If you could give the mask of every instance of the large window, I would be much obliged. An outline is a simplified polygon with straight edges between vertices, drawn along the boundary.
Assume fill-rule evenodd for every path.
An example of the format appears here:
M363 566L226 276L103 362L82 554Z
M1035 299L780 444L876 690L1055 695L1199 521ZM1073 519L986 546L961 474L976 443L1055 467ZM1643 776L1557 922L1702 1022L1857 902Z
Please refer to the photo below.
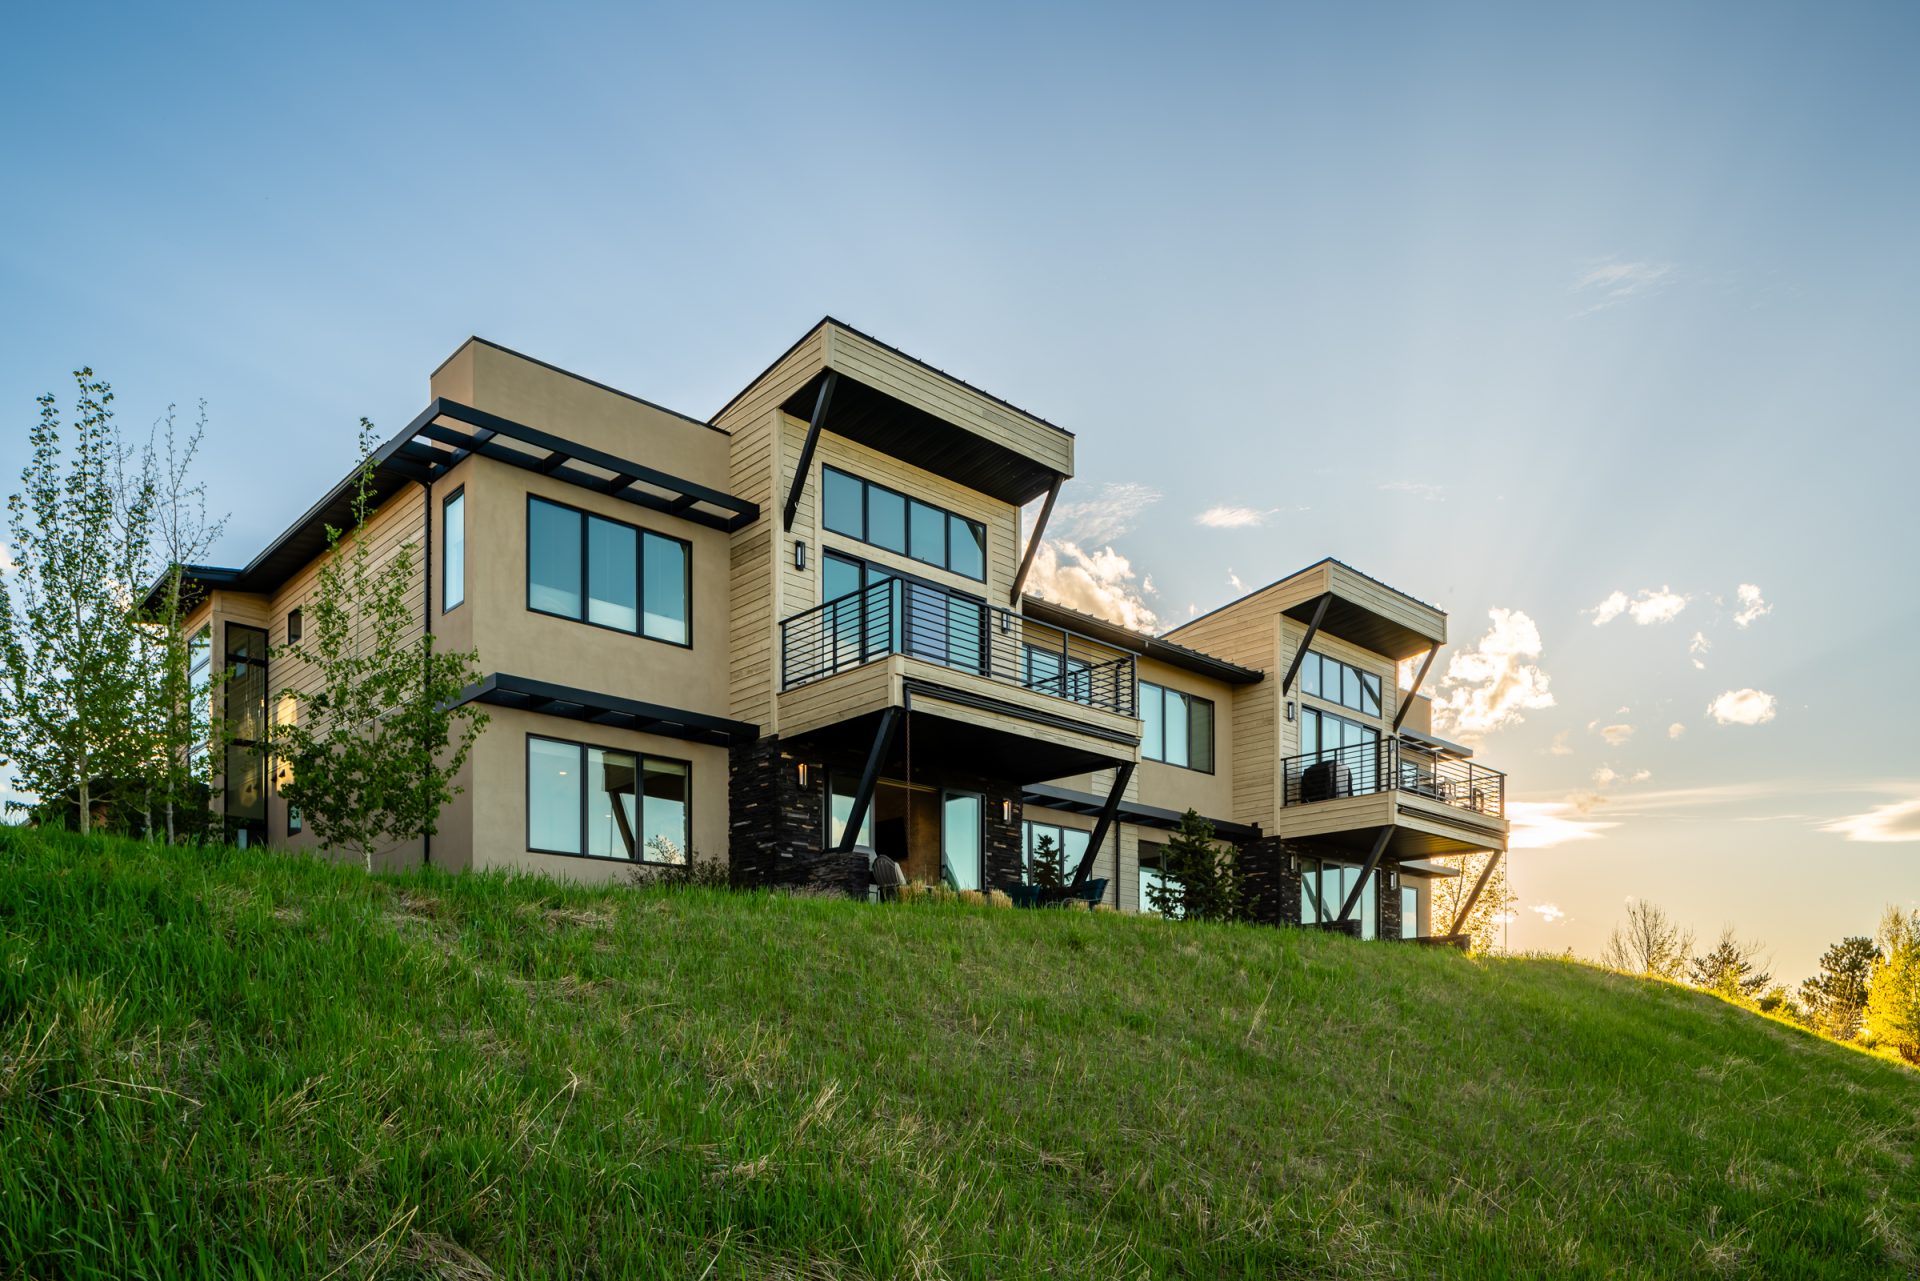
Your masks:
M830 467L823 467L823 520L824 528L971 578L985 579L985 525Z
M1087 850L1091 834L1086 831L1050 824L1025 821L1023 825L1023 871L1028 884L1043 883L1035 875L1036 859L1056 867L1060 874L1057 883L1063 886L1069 882Z
M1146 682L1139 682L1140 716L1143 722L1142 753L1145 758L1210 773L1214 770L1214 704L1208 700Z
M1299 799L1330 799L1341 796L1370 794L1380 790L1379 729L1315 708L1301 708L1301 753L1331 763L1324 768L1334 771L1329 780L1319 785L1326 795L1304 795ZM1315 790L1303 781L1301 785L1308 792Z
M464 602L465 562L464 490L460 489L446 498L443 505L443 563L442 606L443 612L450 611Z
M1366 715L1378 717L1382 714L1382 678L1377 674L1363 671L1350 665L1310 651L1302 662L1300 678L1302 692Z
M1418 914L1419 908L1419 898L1417 889L1412 886L1403 884L1400 891L1400 938L1405 939L1420 937Z
M1301 923L1312 925L1337 920L1348 895L1359 881L1360 867L1304 859L1302 863L1301 890ZM1369 885L1361 894L1356 909L1363 938L1372 939L1377 936L1377 908L1373 886Z
M685 866L689 857L690 764L684 762L535 736L527 737L528 785L527 845L530 850Z
M222 692L229 738L224 757L224 813L230 840L241 846L265 843L268 781L263 743L267 737L268 639L265 629L231 622L224 624L225 660L228 676Z
M828 848L838 848L850 820L859 779L857 774L836 772L829 777L828 794ZM871 799L854 843L856 847L873 849L874 808Z
M528 514L528 609L684 646L690 644L689 543L671 537L530 496Z
M823 591L831 616L827 622L839 653L836 667L853 664L895 651L932 662L975 672L984 671L988 649L986 604L978 599L890 573L882 567L828 552L823 565ZM893 591L853 595L887 582L898 582Z
M212 646L210 626L203 626L188 641L190 715L193 746L190 755L190 765L196 776L203 779L209 764L210 737L212 726L212 687L211 668Z
M1167 875L1164 869L1164 845L1142 841L1139 845L1138 890L1138 912L1151 913L1156 912L1152 891L1180 887L1178 879ZM1173 920L1184 917L1184 908L1177 903L1170 906L1164 914Z

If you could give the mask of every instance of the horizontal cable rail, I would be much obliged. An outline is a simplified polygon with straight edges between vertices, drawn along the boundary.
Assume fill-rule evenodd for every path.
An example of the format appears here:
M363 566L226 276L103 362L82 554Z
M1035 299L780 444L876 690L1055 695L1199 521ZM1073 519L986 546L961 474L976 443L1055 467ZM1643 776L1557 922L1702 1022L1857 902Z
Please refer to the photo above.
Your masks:
M1068 630L1035 623L1012 611L921 582L889 578L786 619L781 624L782 689L791 689L896 653L967 672L1090 707L1131 716L1136 714L1135 656Z
M1420 795L1454 807L1496 818L1504 818L1505 773L1388 738L1291 757L1283 761L1284 805L1296 805L1395 790Z

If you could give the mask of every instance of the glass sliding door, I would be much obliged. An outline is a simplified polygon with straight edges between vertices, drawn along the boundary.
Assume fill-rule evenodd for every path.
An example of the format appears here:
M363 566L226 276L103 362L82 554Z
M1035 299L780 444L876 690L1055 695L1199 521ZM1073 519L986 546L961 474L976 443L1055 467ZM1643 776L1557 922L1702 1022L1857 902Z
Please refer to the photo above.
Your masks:
M943 879L958 890L980 890L982 880L983 820L982 797L973 793L947 792L943 794L941 830Z

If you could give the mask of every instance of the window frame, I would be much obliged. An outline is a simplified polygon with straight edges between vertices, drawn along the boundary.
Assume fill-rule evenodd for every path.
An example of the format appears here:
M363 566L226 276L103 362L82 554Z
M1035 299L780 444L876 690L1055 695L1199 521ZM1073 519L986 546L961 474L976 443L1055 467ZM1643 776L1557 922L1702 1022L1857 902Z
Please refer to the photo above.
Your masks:
M693 761L640 750L562 738L529 730L523 734L523 833L526 852L548 856L576 858L621 865L690 869L695 863ZM642 830L645 824L643 779L647 762L656 761L684 767L686 780L685 821L685 860L677 864L640 856L631 858L594 854L585 850L589 796L586 775L587 753L592 750L630 755L635 759L636 817ZM578 811L581 850L571 851L535 846L532 837L532 744L535 739L576 749L579 763ZM635 844L640 852L647 848L643 839Z
M463 606L466 600L466 527L464 507L464 485L458 487L443 499L441 514L441 614L445 615ZM446 553L450 542L446 532L448 527L448 513L457 501L460 505L459 524L460 528L461 566L460 581L458 587L460 597L451 604L447 604L450 558Z
M694 595L693 541L645 526L634 524L528 492L525 550L525 606L529 613L573 622L618 634L685 649L693 649L695 636L693 599ZM532 603L533 544L531 534L533 504L539 503L580 516L580 575L578 589L581 613L576 615L540 608ZM590 552L591 538L589 522L595 520L630 530L635 533L635 565L634 578L636 626L634 630L594 621L589 617L591 569ZM646 632L646 540L649 536L679 545L683 552L684 574L685 640L675 640Z
M981 583L987 582L988 542L986 522L961 514L941 505L865 478L842 467L823 462L821 466L819 526L822 533L831 533L875 548L879 551ZM826 495L829 474L860 486L859 533L852 533L828 523ZM873 540L870 493L876 490L900 499L903 504L902 549L896 550ZM916 504L942 515L941 560L927 560L913 551L913 511ZM981 572L976 574L954 567L952 525L957 519L979 532Z
M1142 759L1208 775L1217 774L1217 746L1218 724L1217 705L1214 700L1186 691L1140 679L1137 683L1138 710L1142 712L1151 690L1161 698L1160 722L1162 727L1160 756L1147 754L1144 736L1142 742ZM1186 736L1188 764L1166 759L1167 723L1165 695L1169 693L1177 694L1186 701ZM1196 706L1206 706L1206 766L1193 765L1194 752Z
M1309 698L1360 717L1367 717L1384 722L1386 706L1386 681L1380 674L1316 650L1309 650L1302 664L1300 694L1303 700ZM1329 665L1333 668L1338 682L1344 687L1344 673L1352 671L1360 688L1362 705L1370 692L1377 706L1373 711L1345 702L1344 693L1329 695L1326 691L1326 669Z
M1082 858L1091 848L1092 831L1068 826L1061 823L1036 820L1022 816L1021 823L1020 855L1022 884L1033 885L1031 861L1036 834L1041 828L1050 834L1058 834L1057 846L1060 852L1065 875L1070 879L1079 862L1079 858L1069 858L1066 845L1066 833L1074 833L1083 838L1087 848L1080 853Z

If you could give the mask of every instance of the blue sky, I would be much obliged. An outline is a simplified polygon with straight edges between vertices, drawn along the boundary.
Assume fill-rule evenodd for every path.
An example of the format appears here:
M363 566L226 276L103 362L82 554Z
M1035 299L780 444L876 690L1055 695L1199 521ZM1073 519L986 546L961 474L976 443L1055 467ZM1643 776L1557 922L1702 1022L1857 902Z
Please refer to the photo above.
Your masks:
M207 475L232 517L226 557L243 561L348 465L358 415L395 427L424 403L428 370L475 332L688 412L707 415L820 315L831 312L1078 432L1080 469L1054 533L1057 582L1169 625L1330 553L1450 610L1455 643L1496 679L1442 686L1486 730L1478 745L1559 842L1515 853L1513 945L1594 952L1630 894L1656 900L1707 935L1730 923L1771 943L1779 974L1798 979L1829 940L1871 929L1883 903L1920 904L1920 752L1913 735L1920 322L1918 11L1909 6L1697 5L1547 13L1539 6L1232 8L847 7L206 9L191 15L61 5L15 14L0 50L0 401L17 425L0 440L0 474L17 472L33 398L85 361L112 379L130 425L206 397L212 420ZM1765 604L1741 626L1743 583Z

